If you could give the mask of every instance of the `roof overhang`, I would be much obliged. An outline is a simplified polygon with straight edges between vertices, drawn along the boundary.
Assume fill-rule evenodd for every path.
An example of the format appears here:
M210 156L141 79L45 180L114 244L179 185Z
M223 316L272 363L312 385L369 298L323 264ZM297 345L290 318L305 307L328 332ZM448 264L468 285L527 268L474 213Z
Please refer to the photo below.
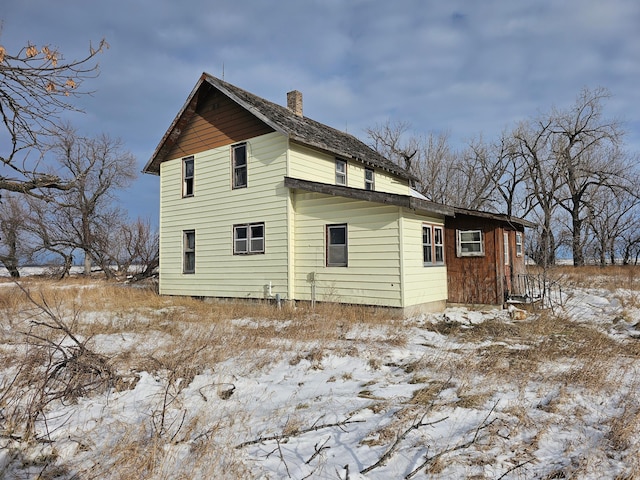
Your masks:
M529 228L535 228L538 226L536 224L527 220L517 217L504 214L500 214L488 212L466 209L455 207L453 209L456 214L466 215L500 221L503 222L518 225Z
M299 179L288 177L284 177L284 186L288 188L301 190L335 196L339 196L349 198L383 204L404 207L415 211L422 214L432 214L447 216L455 216L454 208L412 196L383 192L366 190Z

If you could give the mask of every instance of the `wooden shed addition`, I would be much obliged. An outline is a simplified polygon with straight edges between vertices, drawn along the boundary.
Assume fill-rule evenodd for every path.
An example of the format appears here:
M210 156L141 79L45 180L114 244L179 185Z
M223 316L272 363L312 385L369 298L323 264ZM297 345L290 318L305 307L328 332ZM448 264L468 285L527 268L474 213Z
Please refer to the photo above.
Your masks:
M525 227L532 227L534 224L522 219L503 215L455 208L455 216L445 218L445 241L448 287L448 300L450 304L502 305L512 296L521 295L519 277L526 274L524 243Z

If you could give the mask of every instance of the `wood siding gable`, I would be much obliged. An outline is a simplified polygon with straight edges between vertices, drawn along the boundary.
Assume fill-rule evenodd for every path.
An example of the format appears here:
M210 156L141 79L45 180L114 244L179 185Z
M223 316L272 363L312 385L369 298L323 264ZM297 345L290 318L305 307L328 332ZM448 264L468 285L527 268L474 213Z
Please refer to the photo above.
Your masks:
M273 132L274 130L249 112L223 94L210 87L208 94L199 94L195 108L172 147L166 155L166 159L174 159L196 154L219 147L247 140L265 134Z

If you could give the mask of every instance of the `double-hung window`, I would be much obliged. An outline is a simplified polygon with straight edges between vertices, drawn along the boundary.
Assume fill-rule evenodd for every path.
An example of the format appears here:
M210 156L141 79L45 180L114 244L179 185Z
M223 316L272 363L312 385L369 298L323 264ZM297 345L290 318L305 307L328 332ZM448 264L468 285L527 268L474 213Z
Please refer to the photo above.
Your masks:
M262 254L265 253L265 223L252 223L250 224L233 225L233 230L234 242L233 251L234 255Z
M372 191L375 189L375 185L374 170L370 168L365 168L365 175L364 180L365 190L369 190Z
M232 189L247 188L247 147L246 142L231 146L232 158Z
M444 265L444 236L443 227L439 226L425 224L422 228L423 263L424 266L437 265Z
M183 273L188 274L195 273L195 230L184 230L183 233Z
M348 267L348 247L347 224L339 224L337 225L326 225L326 265L333 267Z
M194 192L194 156L183 158L182 163L182 170L183 182L182 197L188 197L193 196Z
M484 238L482 230L456 230L457 238L457 254L459 257L466 256L484 256Z
M347 165L346 161L340 159L336 159L335 164L335 179L337 185L341 185L346 186L347 184Z

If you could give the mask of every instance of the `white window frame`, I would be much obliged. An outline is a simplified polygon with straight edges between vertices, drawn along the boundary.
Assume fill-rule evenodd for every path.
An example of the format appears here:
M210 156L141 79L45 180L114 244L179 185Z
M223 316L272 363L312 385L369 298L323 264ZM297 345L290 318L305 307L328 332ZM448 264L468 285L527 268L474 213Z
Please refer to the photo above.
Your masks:
M428 266L433 264L433 234L432 229L430 225L422 225L422 236L423 258L423 265Z
M445 263L444 233L444 228L441 226L433 225L433 233L434 259L435 265L444 265Z
M325 233L326 239L326 267L348 267L348 227L346 223L344 224L336 224L326 225ZM339 244L337 243L332 243L331 238L331 232L335 229L344 229L344 243ZM337 250L341 250L341 255L344 259L344 261L335 261L334 254Z
M266 235L265 224L264 222L255 222L257 223L237 224L233 226L233 255L244 255L265 254L265 239ZM240 232L244 232L244 236L239 237ZM261 229L261 235L257 234Z
M340 159L335 159L335 181L337 185L347 186L347 161Z
M183 230L183 274L195 274L195 255L196 251L195 238L195 230ZM190 237L193 241L189 242ZM192 256L192 260L188 259Z
M375 189L375 173L374 169L366 167L364 171L364 182L365 190L374 191Z
M232 168L232 189L248 188L248 153L247 142L242 143L236 144L231 146ZM244 150L244 165L236 165L237 157L237 151ZM239 181L239 175L244 174L243 178L244 182Z
M479 257L485 255L484 236L484 232L479 229L474 229L472 230L456 230L456 253L458 257ZM463 245L479 245L479 251L475 249L471 250L466 250ZM478 236L478 239L463 239L463 236L468 236L470 235Z
M195 177L195 165L194 156L182 158L182 171L183 183L182 194L183 198L187 197L191 197L194 195ZM189 163L191 166L191 171L189 176L188 172L188 167Z
M516 232L516 256L518 257L522 257L523 255L523 233L521 232Z
M440 225L426 224L422 224L423 266L439 266L445 264L444 245L444 227ZM425 233L428 233L427 238L425 240Z

